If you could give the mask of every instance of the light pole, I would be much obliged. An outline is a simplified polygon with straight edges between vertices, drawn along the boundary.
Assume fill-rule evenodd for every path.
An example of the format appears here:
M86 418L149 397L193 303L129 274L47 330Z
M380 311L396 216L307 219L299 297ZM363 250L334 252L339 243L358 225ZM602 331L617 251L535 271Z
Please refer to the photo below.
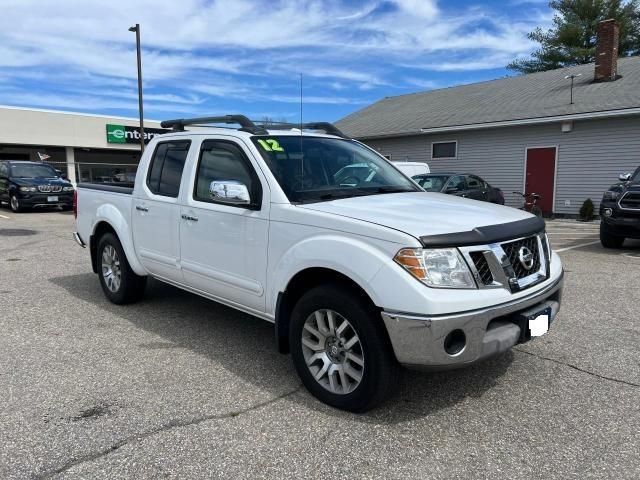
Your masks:
M574 79L582 75L582 74L573 74L563 77L566 79L571 79L570 96L570 104L573 104L573 95Z
M140 24L134 24L136 25L127 29L131 32L135 32L136 36L137 64L138 87L139 109L139 116L140 122L139 129L141 152L144 152L145 145L144 136L144 129L143 118L144 118L143 109L142 77L141 54L140 31Z

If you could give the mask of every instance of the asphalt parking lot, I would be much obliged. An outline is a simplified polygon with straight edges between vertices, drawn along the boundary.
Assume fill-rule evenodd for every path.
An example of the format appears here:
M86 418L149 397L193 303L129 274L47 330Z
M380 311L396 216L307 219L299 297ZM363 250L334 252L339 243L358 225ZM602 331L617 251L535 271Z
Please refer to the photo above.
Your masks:
M90 266L88 254L72 241L73 215L60 212L40 212L15 215L2 208L0 224L0 478L377 478L640 478L640 242L628 242L622 251L606 251L598 244L597 225L558 220L547 224L552 244L561 255L566 271L564 303L557 322L547 335L469 369L435 374L406 372L396 396L390 402L364 416L345 413L319 403L301 388L289 358L275 352L272 325L157 282L150 283L144 302L123 308L108 303Z

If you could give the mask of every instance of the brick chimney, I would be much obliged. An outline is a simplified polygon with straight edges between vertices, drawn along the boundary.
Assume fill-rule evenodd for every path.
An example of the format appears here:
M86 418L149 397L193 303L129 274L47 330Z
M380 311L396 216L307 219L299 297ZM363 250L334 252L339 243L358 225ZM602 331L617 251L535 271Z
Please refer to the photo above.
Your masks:
M616 19L608 19L599 23L597 29L597 37L594 82L601 82L612 81L618 79L617 72L618 46L619 42L619 28Z

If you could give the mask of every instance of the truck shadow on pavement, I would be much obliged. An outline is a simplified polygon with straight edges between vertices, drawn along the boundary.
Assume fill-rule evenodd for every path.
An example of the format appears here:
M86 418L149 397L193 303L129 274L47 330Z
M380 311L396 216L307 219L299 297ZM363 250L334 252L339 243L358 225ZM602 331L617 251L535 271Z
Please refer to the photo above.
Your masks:
M94 305L107 312L163 339L139 344L139 348L152 350L184 348L206 357L241 379L278 397L300 383L289 357L276 352L273 325L262 320L155 280L149 281L144 300L134 305L116 306L105 300L96 276L91 273L51 278L51 282L67 291L71 296ZM501 355L464 369L435 373L427 373L404 370L398 391L387 403L365 414L356 416L332 408L317 401L303 389L287 397L287 401L296 402L305 409L340 417L349 416L357 421L379 424L395 424L430 415L440 410L449 408L470 397L480 397L494 386L506 372L515 357L511 351ZM96 328L108 327L103 320L96 323Z

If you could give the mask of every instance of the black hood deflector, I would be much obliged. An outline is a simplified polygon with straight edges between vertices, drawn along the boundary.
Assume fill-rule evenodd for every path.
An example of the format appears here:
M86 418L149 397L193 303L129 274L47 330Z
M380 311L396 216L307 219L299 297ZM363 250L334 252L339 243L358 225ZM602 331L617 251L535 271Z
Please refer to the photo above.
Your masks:
M478 227L470 231L442 234L427 236L421 236L420 239L425 248L437 248L482 245L501 242L534 235L544 231L545 227L545 221L537 216L519 221L501 224Z

